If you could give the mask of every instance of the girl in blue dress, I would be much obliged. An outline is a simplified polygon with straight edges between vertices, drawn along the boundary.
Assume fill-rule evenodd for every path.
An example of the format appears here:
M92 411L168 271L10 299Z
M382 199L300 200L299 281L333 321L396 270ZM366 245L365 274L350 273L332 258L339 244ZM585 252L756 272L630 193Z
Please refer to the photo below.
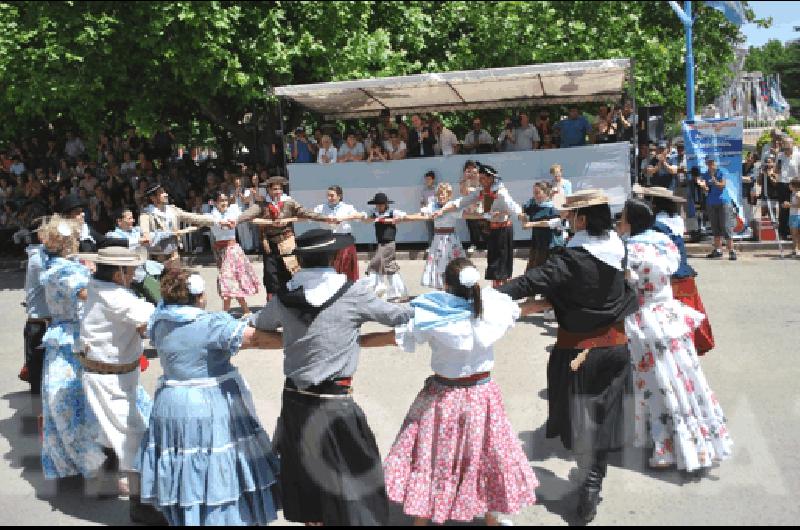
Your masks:
M141 501L159 508L171 526L200 525L265 525L276 518L276 503L272 490L278 479L278 462L267 434L258 420L248 386L231 363L231 358L243 348L281 348L280 335L257 331L244 320L236 320L228 314L205 312L205 286L201 276L184 271L171 271L163 278L161 287L162 301L152 317L148 327L148 334L159 355L164 373L156 390L148 429L144 437L137 464L141 477Z

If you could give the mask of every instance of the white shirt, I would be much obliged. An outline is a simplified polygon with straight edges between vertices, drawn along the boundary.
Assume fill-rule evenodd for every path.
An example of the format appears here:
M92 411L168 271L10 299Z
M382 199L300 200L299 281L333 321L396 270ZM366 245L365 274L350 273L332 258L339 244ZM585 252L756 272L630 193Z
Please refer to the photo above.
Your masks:
M437 140L434 146L434 154L448 156L455 153L455 147L458 143L458 139L454 133L448 129L443 127L441 134L436 137Z
M800 177L800 149L794 147L792 154L787 157L782 150L777 158L777 163L781 164L780 182L788 184L792 179Z
M493 222L504 222L510 220L510 213L517 217L522 211L521 206L515 202L505 186L501 185L496 192L497 195L489 211L484 213L487 218ZM465 197L461 197L453 202L457 208L466 208L470 206L481 202L480 196L482 189L477 189L469 195ZM490 215L494 212L499 212L503 215L496 219Z
M319 148L318 157L317 162L321 164L332 163L337 163L337 149L331 145L330 147L326 149L322 147ZM330 162L324 162L322 157L325 155L329 156Z
M242 212L237 205L233 204L228 206L224 213L221 213L216 207L212 210L211 214L216 222L232 220L237 221ZM216 241L222 241L235 240L236 236L236 229L226 229L219 226L219 224L216 224L210 227Z
M431 364L434 373L452 379L467 377L492 370L494 363L493 344L498 340L513 326L520 315L519 306L509 297L490 288L482 289L483 314L481 319L462 320L430 329L421 330L415 327L415 320L411 319L407 324L395 328L395 339L397 344L407 352L414 352L417 345L429 343L432 351Z
M397 152L403 151L407 151L407 147L405 142L401 141L396 148L391 141L384 141L384 149L389 156Z
M339 202L335 207L331 207L329 203L319 205L314 208L314 213L320 214L331 217L341 218L359 214L359 212L350 204ZM324 228L332 229L335 234L352 234L352 227L350 221L346 221L333 226L322 223Z
M462 217L461 210L458 210L449 212L435 219L434 220L434 228L455 228L457 223ZM421 213L426 215L430 215L437 211L442 209L434 200L426 206L422 208ZM444 206L447 206L453 202L451 201Z
M127 364L136 361L143 353L143 341L136 328L147 324L155 308L151 303L139 298L131 291L113 283L92 279L87 287L88 297L84 306L85 315L81 322L80 337L81 346L87 353L88 359L113 364Z

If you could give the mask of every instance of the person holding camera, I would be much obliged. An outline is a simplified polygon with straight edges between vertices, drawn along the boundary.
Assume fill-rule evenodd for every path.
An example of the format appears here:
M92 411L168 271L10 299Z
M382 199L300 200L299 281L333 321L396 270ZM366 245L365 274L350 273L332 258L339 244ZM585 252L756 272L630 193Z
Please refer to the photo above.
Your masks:
M604 104L599 107L597 120L594 125L593 130L593 139L595 144L600 144L613 143L617 142L617 124L613 117L608 105Z
M526 112L520 112L518 116L507 119L505 124L505 128L498 138L499 150L504 152L525 151L539 148L540 139L538 131L530 122Z
M465 137L463 144L463 154L470 154L487 153L493 151L493 141L491 136L486 130L482 128L480 118L476 117L473 121L472 129Z
M707 171L699 176L696 182L699 187L707 192L706 207L706 213L709 219L714 239L714 249L706 258L713 259L722 258L722 239L726 239L726 245L729 252L729 260L734 261L738 258L733 246L732 231L734 216L734 205L726 187L729 176L726 170L718 167L714 158L706 159Z
M658 144L655 156L651 156L645 172L646 181L645 186L662 187L674 192L676 177L678 173L678 166L669 159L667 142L662 141Z
M302 126L295 129L295 137L292 146L292 158L295 163L312 163L315 161L318 148L315 141L312 139L307 138L305 130Z

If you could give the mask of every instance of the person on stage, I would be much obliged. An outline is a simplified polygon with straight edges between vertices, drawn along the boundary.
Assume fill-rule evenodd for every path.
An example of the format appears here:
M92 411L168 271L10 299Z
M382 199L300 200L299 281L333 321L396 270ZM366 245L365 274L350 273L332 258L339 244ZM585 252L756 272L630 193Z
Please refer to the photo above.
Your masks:
M396 260L396 245L397 223L408 215L403 211L389 207L394 201L389 200L387 195L379 191L368 204L375 207L369 216L367 220L374 223L377 243L377 250L367 268L368 284L380 298L385 297L390 300L407 296L407 290L399 272L399 266Z
M638 447L653 447L649 463L653 468L675 467L687 473L702 475L716 462L729 458L732 454L733 445L719 401L709 386L703 372L694 346L693 333L706 316L673 298L670 278L681 265L681 254L669 236L652 229L654 217L648 204L635 198L626 202L619 228L620 232L629 234L627 241L627 265L630 281L635 285L641 306L638 311L626 317L625 324L634 370L635 402L635 442Z
M293 254L295 246L295 234L292 221L305 219L323 222L335 222L332 218L309 211L289 196L284 193L284 188L289 182L287 178L277 176L269 178L266 182L268 193L265 205L255 204L241 215L239 222L253 221L261 229L264 284L267 292L268 301L278 292L282 290L286 284L299 269L296 258Z
M483 516L488 526L496 526L501 522L498 514L513 514L536 502L535 490L538 482L506 413L500 389L491 377L494 360L493 346L515 323L522 310L510 297L489 288L481 290L479 272L468 259L456 258L448 264L444 272L445 292L428 293L413 299L414 318L394 330L383 345L397 344L407 352L414 352L419 345L429 343L432 350L431 366L434 373L414 400L384 464L388 496L391 501L402 505L405 514L415 518L415 525L442 524L447 521L469 522Z
M302 268L255 318L255 328L262 330L283 330L284 372L286 379L276 437L276 445L281 461L280 485L283 497L283 513L286 520L310 525L341 526L372 526L388 524L388 505L380 454L375 438L364 414L352 397L353 377L358 366L360 347L359 329L364 323L373 321L393 327L406 323L414 315L411 306L382 302L363 281L353 283L332 268L335 252L354 243L351 235L335 234L331 230L312 229L297 238L295 252Z
M244 315L249 315L250 311L245 297L256 295L259 291L259 279L252 265L236 240L236 228L223 228L219 223L227 222L236 224L242 212L236 204L230 204L228 195L223 192L217 192L215 200L215 206L211 213L217 224L211 228L214 238L214 243L216 263L219 273L217 284L218 291L223 301L223 311L230 310L233 297L237 300Z
M687 230L679 210L680 205L687 200L677 196L667 189L658 187L644 188L639 187L634 190L635 194L643 196L650 204L655 214L655 222L651 228L668 236L679 250L681 257L680 267L671 275L671 283L674 297L684 304L703 314L705 317L700 325L693 333L694 341L697 354L701 356L713 349L715 344L713 332L695 282L696 272L688 263L687 254L683 235Z
M433 214L434 218L455 210L465 208L479 203L483 205L483 216L468 215L467 218L482 218L489 222L489 233L487 237L488 263L485 278L493 281L493 286L500 286L510 278L513 272L513 228L512 219L519 216L522 212L522 208L513 199L499 177L497 171L491 166L479 164L478 169L480 184L480 188L469 195L455 200L448 206Z
M335 234L352 234L351 221L366 219L367 214L356 210L352 205L343 202L343 189L339 186L330 186L327 191L327 203L315 206L314 213L331 219L335 219L339 222L332 228ZM338 251L334 263L334 268L338 273L346 275L350 281L357 281L359 277L358 255L355 244Z
M575 451L582 479L577 510L578 517L587 522L594 519L607 466L608 452L622 449L627 444L632 422L627 422L625 405L631 394L631 364L624 324L625 318L638 310L637 295L625 279L625 246L614 230L608 198L599 190L587 190L567 197L564 208L569 214L570 225L577 231L565 249L551 255L544 265L532 269L497 290L516 299L542 294L552 304L559 326L556 344L549 358L547 370L548 414L546 433L548 438L559 437L565 447Z
M119 492L130 495L130 521L157 524L165 522L159 513L140 501L139 475L134 472L134 462L145 431L152 405L150 398L139 383L140 358L144 351L142 338L147 324L155 308L152 304L140 298L129 288L136 269L145 262L143 255L132 250L118 247L109 247L82 258L96 264L96 269L88 285L84 313L80 326L80 350L78 356L83 369L82 382L86 399L100 425L104 446L115 455L118 470L127 474L127 482L120 480Z
M265 525L276 519L277 501L274 488L279 477L279 462L273 451L269 437L258 419L249 388L230 360L244 348L273 349L280 347L280 337L257 331L244 320L237 320L225 312L213 313L204 311L207 300L204 280L199 275L181 270L168 270L162 280L162 302L152 315L146 332L158 352L164 374L159 380L147 429L136 460L136 469L141 475L141 501L158 509L172 526L242 526Z

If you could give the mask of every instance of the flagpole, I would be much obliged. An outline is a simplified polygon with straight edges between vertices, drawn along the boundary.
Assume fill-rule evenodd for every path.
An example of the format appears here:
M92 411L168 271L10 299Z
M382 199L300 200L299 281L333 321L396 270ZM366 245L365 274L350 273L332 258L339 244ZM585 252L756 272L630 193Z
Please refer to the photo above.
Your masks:
M687 120L693 121L695 114L695 78L693 48L693 27L692 4L690 0L684 1L684 12L688 20L684 20L686 48L686 98Z

